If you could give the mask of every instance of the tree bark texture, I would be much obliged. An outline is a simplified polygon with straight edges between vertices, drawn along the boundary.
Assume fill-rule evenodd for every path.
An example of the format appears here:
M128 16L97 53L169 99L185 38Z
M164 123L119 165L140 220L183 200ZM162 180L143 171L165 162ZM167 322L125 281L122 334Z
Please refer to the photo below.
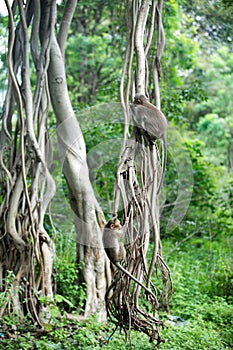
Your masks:
M155 77L155 69L157 78L154 82L153 90L155 91L156 102L160 105L160 96L158 83L160 63L164 42L164 37L161 18L162 1L133 1L126 2L127 24L127 44L121 79L120 90L121 103L125 120L124 140L118 168L115 189L113 217L117 217L118 213L123 212L123 220L125 235L125 242L126 256L123 262L124 268L147 287L146 298L150 307L145 308L140 295L146 293L142 288L119 269L115 271L111 284L106 293L106 301L108 317L127 333L131 329L138 330L147 334L151 341L156 340L161 343L160 329L163 325L162 321L158 319L157 314L159 307L166 306L169 298L173 291L172 282L169 269L162 256L162 247L160 237L160 215L159 200L157 189L161 174L160 167L160 160L159 143L148 140L140 126L133 125L133 131L129 136L130 113L128 108L130 92L133 100L135 92L144 95L150 90L149 77L150 73L148 59L150 52L156 52L156 66L152 67L152 76ZM161 277L162 289L160 293L151 280L155 270L161 274L156 277ZM155 19L158 23L157 28L158 33L157 48L150 50L155 27ZM153 242L152 258L148 258L148 250L150 234ZM135 72L133 69L135 63Z
M43 318L43 307L37 295L53 298L52 273L55 251L53 236L48 234L44 227L44 219L48 205L55 193L55 185L50 172L53 158L48 126L48 116L51 98L57 120L57 132L61 162L68 186L71 206L77 231L77 261L85 263L82 272L82 278L87 284L87 298L85 316L98 310L101 319L105 319L104 297L110 269L102 244L102 228L105 223L103 215L94 195L89 178L84 140L69 99L64 68L64 50L69 27L77 1L73 0L67 2L58 35L58 42L55 36L56 0L19 2L11 8L6 0L9 16L9 35L8 56L9 78L2 119L0 135L0 176L2 200L0 206L0 276L1 292L6 291L10 278L13 285L13 293L0 310L0 316L12 309L20 314L29 313L40 326ZM36 77L36 83L32 85L32 72ZM28 62L32 59L33 64ZM20 15L16 16L18 10Z
M58 44L53 34L50 54L49 77L49 85L51 98L57 121L57 133L61 160L63 167L63 171L68 185L70 202L73 213L77 234L77 263L85 263L82 272L82 277L87 287L87 297L85 311L85 317L97 311L100 319L105 319L105 311L104 298L107 285L106 281L106 271L109 267L103 247L102 242L102 229L105 223L104 217L95 197L89 178L89 172L86 160L86 151L83 136L71 104L68 93L65 74L63 57Z
M9 16L8 67L9 71L8 84L2 116L2 126L0 132L0 176L2 200L0 207L0 278L1 292L6 292L10 280L12 284L12 293L7 297L0 310L0 317L7 312L15 312L21 315L29 314L40 326L43 315L43 307L39 300L39 296L53 298L52 281L52 272L55 249L53 239L44 228L44 218L48 205L55 193L55 185L50 173L51 161L51 150L47 122L47 116L50 104L47 81L47 72L48 62L45 54L49 50L51 29L54 25L55 2L41 4L35 1L29 1L24 5L20 1L11 8L6 0ZM39 37L39 23L42 23L41 10L45 10L43 20L51 23L46 35ZM34 86L31 85L31 69L29 61L32 56L33 68L36 75L36 82ZM19 9L19 17L14 15ZM30 58L30 41L32 55ZM14 22L17 17L19 22Z

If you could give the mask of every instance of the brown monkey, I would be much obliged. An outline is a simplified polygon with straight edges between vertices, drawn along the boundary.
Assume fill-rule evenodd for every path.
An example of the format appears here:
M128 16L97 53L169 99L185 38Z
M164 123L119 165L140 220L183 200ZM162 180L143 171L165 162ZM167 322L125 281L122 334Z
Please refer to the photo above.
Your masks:
M149 102L145 96L140 94L136 94L134 98L134 102L130 104L130 106L135 124L143 129L144 135L146 138L153 142L157 139L161 139L162 143L162 172L160 180L157 191L159 194L161 186L163 182L165 170L167 155L167 144L166 140L167 128L167 122L166 118L162 112L155 106Z
M155 295L136 278L125 269L120 263L125 257L125 250L123 242L125 234L124 229L121 225L119 220L117 218L113 218L109 220L104 229L103 236L103 242L105 250L106 253L110 261L126 275L137 283L156 300L156 299Z
M105 227L103 235L103 239L105 251L110 261L114 264L119 262L125 258L125 250L123 241L124 239L125 234L121 225L120 221L116 218L111 218L108 222Z

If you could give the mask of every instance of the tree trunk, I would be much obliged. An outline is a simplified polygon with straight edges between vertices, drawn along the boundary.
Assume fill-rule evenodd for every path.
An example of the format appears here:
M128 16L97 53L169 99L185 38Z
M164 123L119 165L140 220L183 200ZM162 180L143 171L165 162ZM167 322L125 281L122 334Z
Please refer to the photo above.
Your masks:
M161 33L162 23L161 19L162 1L152 1L151 5L152 11L149 17L150 1L146 0L138 1L134 0L126 3L127 19L127 46L121 79L120 90L121 104L123 108L125 122L124 141L117 173L117 179L115 188L113 218L117 217L118 212L123 212L123 232L125 232L125 257L122 262L126 271L137 277L137 282L128 276L120 268L115 271L112 282L107 291L106 298L107 313L112 321L119 327L125 330L135 329L148 335L151 341L157 340L158 344L163 341L160 334L160 327L163 327L163 322L157 318L158 307L167 306L168 298L173 292L172 282L169 269L162 256L162 247L160 239L160 221L159 198L157 189L161 174L160 169L160 157L158 144L147 137L143 129L143 125L133 125L133 131L129 138L129 122L130 118L128 105L130 90L132 99L134 99L135 92L144 95L149 89L149 69L147 61L154 31L155 12L158 14L159 30L157 46L157 61L156 70L159 66L163 47L164 38ZM162 291L158 290L151 280L155 269L157 273L157 279L161 277ZM158 80L159 74L154 86L157 103L160 104L160 98ZM152 257L148 257L148 252L150 233L152 233L153 247ZM142 291L144 294L146 289L147 303L144 299L142 304L139 297ZM135 72L132 72L134 66L133 63L135 53L136 67ZM119 211L120 203L123 203L123 208ZM134 74L135 80L130 79Z
M107 284L106 273L109 269L109 267L102 244L102 233L101 229L105 223L103 215L96 200L89 178L89 172L86 160L86 151L83 136L76 118L69 98L66 81L63 58L55 37L53 34L50 54L49 77L49 86L52 103L57 119L57 133L61 160L65 177L68 185L70 202L73 212L77 235L77 263L85 262L82 271L82 277L87 286L87 297L85 311L85 317L98 310L100 319L105 319L105 315L104 298Z
M46 36L39 41L38 31L40 20L41 6L37 3L37 12L33 18L33 3L28 1L24 6L22 1L15 4L13 13L7 0L6 1L9 17L8 68L9 72L8 87L4 104L0 134L0 178L2 199L0 207L0 284L1 292L5 293L5 298L0 310L0 316L13 311L21 315L29 314L37 324L41 325L45 310L39 300L39 296L53 298L52 283L52 270L55 251L53 241L44 228L43 223L47 207L55 192L55 185L50 173L50 144L46 119L49 108L49 101L46 76L46 68L47 62L44 54L49 47L49 29ZM33 89L31 85L29 47L30 40L33 61L36 73L36 83ZM48 5L44 19L50 19L52 28L54 24L53 17L55 1ZM19 12L15 18L19 21L15 30L14 16L17 8ZM37 132L35 125L39 126Z
M49 171L52 157L47 125L47 120L50 104L48 84L57 121L57 130L61 160L69 191L70 200L77 232L77 261L85 263L81 275L87 286L87 298L85 316L98 310L101 319L105 319L104 297L110 269L102 244L102 228L105 223L104 218L94 195L89 178L84 140L69 99L64 68L64 52L68 29L76 4L76 0L68 1L59 34L60 49L54 34L56 8L56 1L27 1L24 7L22 2L18 2L20 17L15 31L14 28L14 14L6 0L9 13L9 26L10 30L8 55L9 81L2 118L0 137L0 179L3 197L0 207L0 279L1 291L5 293L11 282L13 291L0 310L0 316L12 309L19 314L29 313L37 323L41 324L43 308L38 299L38 295L53 298L52 279L53 262L55 251L53 241L44 229L43 223L47 207L55 192L55 185ZM36 78L35 88L31 86L29 58L31 52ZM13 122L14 112L18 118L17 123ZM18 73L22 71L22 82Z

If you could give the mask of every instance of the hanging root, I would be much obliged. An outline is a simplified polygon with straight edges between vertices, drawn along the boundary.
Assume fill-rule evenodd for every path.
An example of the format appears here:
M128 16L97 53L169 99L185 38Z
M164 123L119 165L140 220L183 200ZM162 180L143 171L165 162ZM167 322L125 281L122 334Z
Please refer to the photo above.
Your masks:
M162 257L159 229L159 213L157 193L156 189L157 187L157 167L159 163L159 150L155 147L151 147L143 137L139 138L138 134L141 130L136 130L130 138L136 140L132 143L135 147L129 155L126 149L122 151L123 167L121 162L119 168L122 170L117 172L117 184L115 193L118 203L120 197L124 206L123 213L124 225L127 225L127 234L126 257L124 261L124 268L150 290L152 288L151 293L146 293L142 287L130 278L122 271L117 268L114 273L112 281L105 295L107 315L112 322L130 336L130 331L134 330L142 332L149 336L150 342L156 341L158 345L163 341L160 334L160 328L164 327L163 321L157 319L157 311L160 307L165 308L173 291L172 283L169 269ZM149 243L150 231L150 224L153 234L153 253L150 262L146 257ZM161 276L162 284L162 291L159 291L151 281L154 271L157 271L156 277ZM114 217L117 217L118 204L114 203ZM139 162L139 168L144 171L136 171ZM141 145L136 141L141 140ZM136 156L132 160L132 154Z

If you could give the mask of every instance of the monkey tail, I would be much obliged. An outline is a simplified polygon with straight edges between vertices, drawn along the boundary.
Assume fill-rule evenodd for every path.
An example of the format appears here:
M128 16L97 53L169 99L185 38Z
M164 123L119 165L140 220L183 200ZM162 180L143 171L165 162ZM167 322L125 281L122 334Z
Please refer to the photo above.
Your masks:
M159 182L158 188L157 190L157 194L159 194L161 187L163 183L165 173L165 169L167 160L167 151L166 138L162 138L161 141L162 139L162 171L161 176Z
M146 292L152 296L155 301L157 300L156 297L152 291L141 283L138 279L128 272L120 263L116 262L114 262L114 265L118 268L126 275L142 287Z

